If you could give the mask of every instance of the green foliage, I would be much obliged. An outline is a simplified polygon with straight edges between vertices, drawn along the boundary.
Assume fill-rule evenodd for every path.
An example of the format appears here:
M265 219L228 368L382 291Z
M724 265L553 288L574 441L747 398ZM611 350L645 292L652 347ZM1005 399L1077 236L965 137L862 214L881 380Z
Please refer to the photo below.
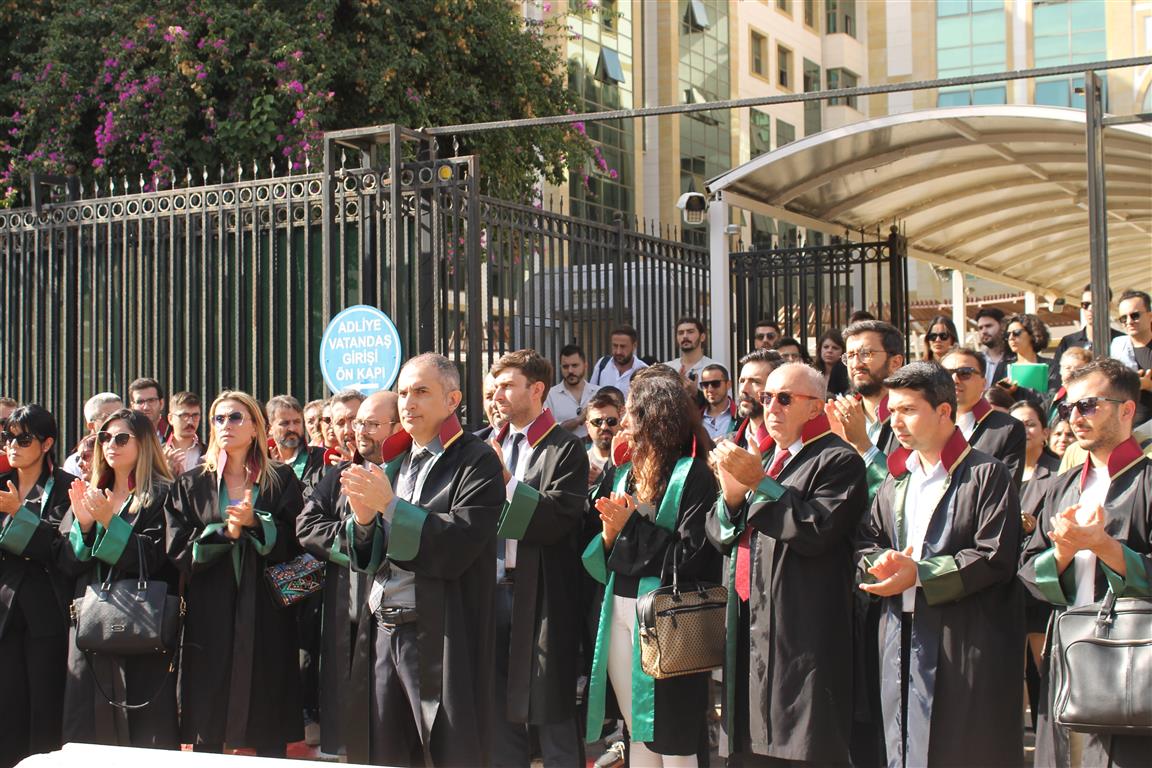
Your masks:
M189 169L265 165L270 156L299 170L308 158L317 163L322 131L393 122L413 127L490 121L556 114L574 109L555 42L567 32L560 19L527 24L509 0L105 0L96 4L61 0L8 0L0 3L0 149L0 206L12 203L30 171L134 178L140 174L162 188ZM569 158L581 165L592 147L579 130L551 127L460 136L461 150L479 152L488 192L525 200L538 176L561 181Z

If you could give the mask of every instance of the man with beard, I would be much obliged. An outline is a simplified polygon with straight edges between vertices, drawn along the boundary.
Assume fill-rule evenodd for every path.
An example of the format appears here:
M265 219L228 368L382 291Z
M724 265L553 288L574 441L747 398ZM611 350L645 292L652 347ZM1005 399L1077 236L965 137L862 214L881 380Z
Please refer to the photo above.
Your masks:
M1008 353L1004 327L1005 313L997 307L983 307L976 315L977 328L980 335L980 342L984 349L983 356L985 363L982 369L985 373L983 389L988 389L1007 376Z
M614 386L626 397L629 389L632 375L637 371L649 366L636 356L638 336L636 329L627 325L621 325L612 330L611 337L611 355L603 357L597 362L591 377L591 383L597 386Z
M703 346L708 337L703 324L697 317L682 317L676 321L675 334L677 347L680 352L680 356L663 364L678 372L686 381L698 386L703 368L715 362L704 354ZM695 387L690 392L695 395Z
M562 428L582 439L587 437L587 431L585 426L584 411L593 395L598 391L599 387L588 383L585 378L587 367L585 354L581 347L571 343L560 350L560 367L562 380L549 390L544 406L551 412Z
M348 389L337 393L329 400L330 422L336 444L334 449L329 449L326 453L326 461L330 466L351 460L355 454L355 436L353 426L359 408L365 397L360 391Z
M352 512L340 482L342 474L350 467L382 463L385 441L399 430L398 396L393 392L376 392L361 403L353 421L357 450L351 461L342 463L324 474L297 520L297 533L303 547L316 558L327 562L322 600L323 610L319 705L321 729L321 751L336 755L344 750L346 742L342 732L350 681L352 650L358 627L360 607L367 595L368 578L364 574L349 570L350 543L348 532Z
M739 400L737 406L737 416L743 420L730 439L741 448L747 450L751 441L766 448L771 442L764 420L764 410L760 400L760 396L772 371L782 364L782 359L776 350L757 349L741 358L738 385ZM767 452L761 449L761 456Z
M838 395L824 407L832 429L857 450L867 466L870 500L887 475L887 455L895 445L889 421L886 389L883 384L884 379L904 364L904 342L901 332L889 323L875 320L864 320L849 325L843 332L846 347L843 360L849 371L854 395Z
M1026 435L1023 425L1019 421L1005 413L994 410L984 396L985 359L979 352L967 347L954 347L940 361L955 383L957 403L956 423L969 445L1005 463L1009 470L1016 488L1020 487L1025 463Z
M589 401L585 415L588 433L591 439L591 445L587 451L589 465L588 484L590 488L599 485L603 475L611 469L612 440L620 429L621 408L617 399L609 393L598 393Z
M728 652L725 667L725 738L720 751L738 766L848 766L853 709L852 602L852 537L866 510L867 492L863 462L853 449L831 431L823 407L827 385L822 373L802 363L787 363L772 371L759 395L769 440L744 449L724 440L712 453L723 493L707 517L707 537L729 559Z
M1078 469L1061 474L1049 487L1038 525L1024 549L1019 577L1034 596L1060 611L1069 606L1082 606L1103 599L1109 588L1118 597L1152 598L1152 462L1142 454L1132 432L1141 379L1120 361L1105 358L1073 371L1068 378L1068 399L1061 407L1075 434L1078 443L1089 455ZM1145 734L1096 734L1072 732L1054 722L1051 707L1056 694L1047 684L1041 694L1035 762L1036 766L1122 766L1147 764L1152 751L1152 738ZM1115 697L1150 696L1148 689L1110 690Z
M585 764L576 715L576 684L579 668L581 543L578 539L584 516L588 462L581 440L559 426L542 404L552 381L552 365L531 348L504 354L490 370L496 385L494 397L496 410L506 423L490 442L505 469L506 495L498 533L496 572L496 644L493 764L499 768L529 768L533 733L540 746L544 765L550 768Z
M721 439L735 430L737 423L737 405L730 394L730 382L727 369L720 364L712 363L702 369L699 382L700 389L705 401L702 411L702 422L710 437L715 441Z
M270 398L265 407L269 428L269 437L273 444L270 454L273 459L289 465L303 486L304 499L308 499L326 469L324 461L324 449L307 446L307 436L304 430L303 411L298 400L290 395L278 395Z
M753 330L753 346L754 350L774 350L777 341L781 336L779 324L775 320L767 319L763 319L756 323Z

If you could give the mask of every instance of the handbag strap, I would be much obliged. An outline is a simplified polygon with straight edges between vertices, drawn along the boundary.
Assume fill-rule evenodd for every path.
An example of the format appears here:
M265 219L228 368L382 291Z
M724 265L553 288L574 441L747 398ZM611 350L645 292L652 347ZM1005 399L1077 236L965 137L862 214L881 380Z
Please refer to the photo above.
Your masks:
M1110 585L1102 602L1096 618L1095 635L1098 638L1102 638L1108 635L1115 618L1114 612L1115 606L1116 596Z
M91 673L94 684L97 690L110 706L126 711L133 711L147 708L159 696L167 682L169 676L175 671L182 646L182 643L178 643L169 664L157 687L145 702L130 705L127 701L123 702L115 701L104 689L100 682L93 660L92 653L88 650L83 651Z

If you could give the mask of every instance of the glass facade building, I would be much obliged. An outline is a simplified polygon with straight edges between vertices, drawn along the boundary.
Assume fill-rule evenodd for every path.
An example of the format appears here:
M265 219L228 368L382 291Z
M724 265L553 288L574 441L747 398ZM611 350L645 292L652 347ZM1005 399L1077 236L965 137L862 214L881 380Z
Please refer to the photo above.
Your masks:
M1007 39L1009 22L1003 0L936 0L936 41L937 77L944 78L998 72L1007 69ZM938 106L959 106L1006 103L1007 89L1003 83L994 83L979 86L941 89L938 95Z

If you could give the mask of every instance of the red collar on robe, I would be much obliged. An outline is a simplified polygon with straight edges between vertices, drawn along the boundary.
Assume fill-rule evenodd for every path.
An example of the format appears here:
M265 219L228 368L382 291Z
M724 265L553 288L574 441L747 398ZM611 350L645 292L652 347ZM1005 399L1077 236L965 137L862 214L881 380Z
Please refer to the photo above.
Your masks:
M767 432L766 423L762 420L756 434L756 442L760 450L761 454L765 454L774 446L774 442ZM741 424L737 430L734 436L736 443L747 437L746 433L751 423L750 418L746 418Z
M831 432L830 423L826 414L821 411L817 416L807 422L803 428L800 437L802 448L823 437ZM767 447L772 448L775 444L771 437L767 437ZM762 447L762 453L766 456L768 451Z
M1130 437L1129 439L1115 447L1109 456L1107 463L1107 468L1110 479L1114 479L1140 462L1144 455L1139 445L1134 438ZM1078 488L1083 491L1088 481L1093 463L1091 455L1086 457L1082 469Z
M956 427L941 452L941 462L947 474L951 474L957 465L967 456L971 449L960 429ZM902 446L892 452L887 461L889 473L894 477L901 477L909 472L907 462L913 451Z
M1064 399L1067 393L1065 387L1061 386L1056 392L1053 399L1053 403Z
M544 409L538 417L532 422L524 433L529 446L534 449L557 425L554 417L549 409ZM511 428L510 423L506 423L494 438L499 443L503 442Z
M974 405L971 411L975 417L974 426L980 424L993 410L989 402L982 396Z
M405 431L401 430L385 440L381 447L383 463L388 463L410 449L413 443L411 436ZM455 413L451 413L441 425L438 435L442 448L446 449L463 435L463 430Z

